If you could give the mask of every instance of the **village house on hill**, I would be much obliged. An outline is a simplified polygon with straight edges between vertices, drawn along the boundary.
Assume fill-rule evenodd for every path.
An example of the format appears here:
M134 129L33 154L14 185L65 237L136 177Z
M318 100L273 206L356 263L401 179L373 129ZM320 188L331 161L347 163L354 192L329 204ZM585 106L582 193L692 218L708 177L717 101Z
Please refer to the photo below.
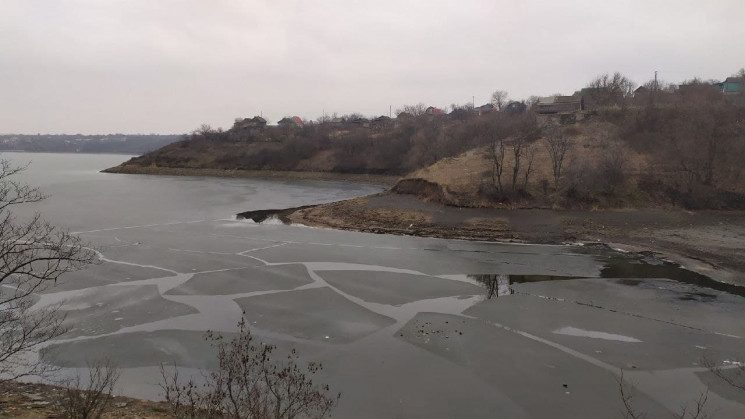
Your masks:
M734 95L738 95L745 94L745 77L728 77L726 80L718 84L722 91L725 96Z
M521 114L525 112L527 108L527 105L523 102L513 101L511 102L510 102L505 106L504 111L509 115L516 115Z
M474 112L480 116L489 113L493 112L497 109L496 108L493 104L489 103L488 103L481 106L474 108Z
M584 114L585 106L584 97L580 94L576 94L572 96L558 96L544 97L540 98L536 104L536 112L540 120L546 122L550 120L556 121L562 124L569 124L584 119Z
M295 127L299 128L304 126L304 122L302 120L299 116L294 116L292 117L285 117L278 121L277 125L281 127Z
M267 120L260 116L256 116L252 118L236 119L232 129L235 131L242 133L251 133L263 131L266 128Z
M439 108L433 106L429 106L425 111L425 114L434 116L435 115L442 115L443 113L443 111Z

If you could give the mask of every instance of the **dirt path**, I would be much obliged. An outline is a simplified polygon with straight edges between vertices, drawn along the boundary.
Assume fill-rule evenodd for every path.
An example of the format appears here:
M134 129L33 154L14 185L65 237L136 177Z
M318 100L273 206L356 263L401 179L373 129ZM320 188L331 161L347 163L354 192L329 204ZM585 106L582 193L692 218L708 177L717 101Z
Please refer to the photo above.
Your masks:
M420 200L413 196L383 193L377 195L303 209L289 216L292 221L313 226L381 233L478 240L539 243L602 242L625 250L651 252L720 281L745 285L745 211L701 211L693 212L676 209L648 209L593 211L557 211L545 209L515 209L457 208Z

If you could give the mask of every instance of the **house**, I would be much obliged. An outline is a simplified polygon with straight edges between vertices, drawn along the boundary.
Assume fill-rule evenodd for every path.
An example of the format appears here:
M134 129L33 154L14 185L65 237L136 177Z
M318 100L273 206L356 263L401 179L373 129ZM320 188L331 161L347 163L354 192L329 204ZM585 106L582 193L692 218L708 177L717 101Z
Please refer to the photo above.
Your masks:
M474 108L474 112L478 114L478 115L482 115L496 111L496 107L492 104L491 103L487 103L487 104Z
M381 128L386 127L392 124L392 120L390 117L386 116L379 116L371 121L371 126L374 128L380 129Z
M267 122L263 117L259 116L255 116L254 118L245 118L243 119L237 118L233 126L233 130L248 132L252 132L259 131L263 130L266 126Z
M633 93L635 98L639 98L639 97L643 98L648 96L651 91L650 89L643 85L637 88Z
M509 115L516 115L521 114L525 112L527 108L526 104L522 102L512 101L507 104L504 109L505 113Z
M414 117L411 113L407 112L402 112L397 115L397 119L404 120L408 119L412 119Z
M349 123L360 126L365 127L369 127L370 123L369 119L362 117L358 117L349 121Z
M732 95L741 94L745 93L745 77L729 77L717 86L721 86L722 92L725 95Z
M439 108L433 106L429 106L425 111L425 114L428 115L442 115L443 113L443 111Z
M575 95L573 96L558 96L544 97L540 98L536 104L538 114L546 115L557 114L575 113L583 110L584 106L583 96L579 95Z
M286 117L277 122L278 126L287 127L301 127L305 124L304 123L301 118L297 116L292 116L294 117Z

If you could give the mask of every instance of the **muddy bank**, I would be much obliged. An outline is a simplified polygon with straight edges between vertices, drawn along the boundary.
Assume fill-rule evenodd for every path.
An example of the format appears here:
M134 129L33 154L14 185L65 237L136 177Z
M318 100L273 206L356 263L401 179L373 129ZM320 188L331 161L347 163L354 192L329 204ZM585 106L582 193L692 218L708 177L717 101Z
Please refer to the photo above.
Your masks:
M237 219L241 220L245 219L250 220L256 223L263 223L269 220L273 219L285 224L291 224L292 222L290 215L298 211L313 207L311 206L302 206L298 207L294 207L282 209L276 209L256 210L243 212L236 215Z
M107 173L135 174L181 176L202 176L217 177L297 180L316 180L343 181L388 186L394 185L398 179L398 176L363 174L352 174L328 172L279 171L245 170L232 170L188 168L151 167L129 166L116 166L101 171Z
M60 387L42 384L11 381L0 383L0 417L21 418L65 418L61 405L65 395L65 389ZM112 400L110 406L103 414L102 418L170 418L174 417L170 412L170 407L167 403L136 399L127 397L115 396Z
M376 195L302 209L292 213L288 217L291 221L306 225L367 232L478 240L535 243L600 242L625 250L636 252L652 252L657 256L674 261L722 282L745 284L745 211L687 211L676 209L659 209L588 211L573 210L460 208L422 201L412 196L383 193Z

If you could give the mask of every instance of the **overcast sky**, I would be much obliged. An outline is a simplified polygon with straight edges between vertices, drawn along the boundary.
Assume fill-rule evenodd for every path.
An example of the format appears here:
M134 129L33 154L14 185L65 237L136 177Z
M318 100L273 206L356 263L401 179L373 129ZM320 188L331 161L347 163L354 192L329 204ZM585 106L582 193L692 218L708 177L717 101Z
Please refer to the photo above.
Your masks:
M651 79L656 69L663 80L675 82L694 77L721 79L745 66L745 0L567 0L411 1L297 0L0 0L0 133L184 133L204 123L228 129L235 118L262 114L272 123L289 114L314 119L325 113L379 115L407 104L422 103L443 107L456 103L487 103L493 90L505 90L515 99L558 93L571 94L600 73L620 71L639 84Z

